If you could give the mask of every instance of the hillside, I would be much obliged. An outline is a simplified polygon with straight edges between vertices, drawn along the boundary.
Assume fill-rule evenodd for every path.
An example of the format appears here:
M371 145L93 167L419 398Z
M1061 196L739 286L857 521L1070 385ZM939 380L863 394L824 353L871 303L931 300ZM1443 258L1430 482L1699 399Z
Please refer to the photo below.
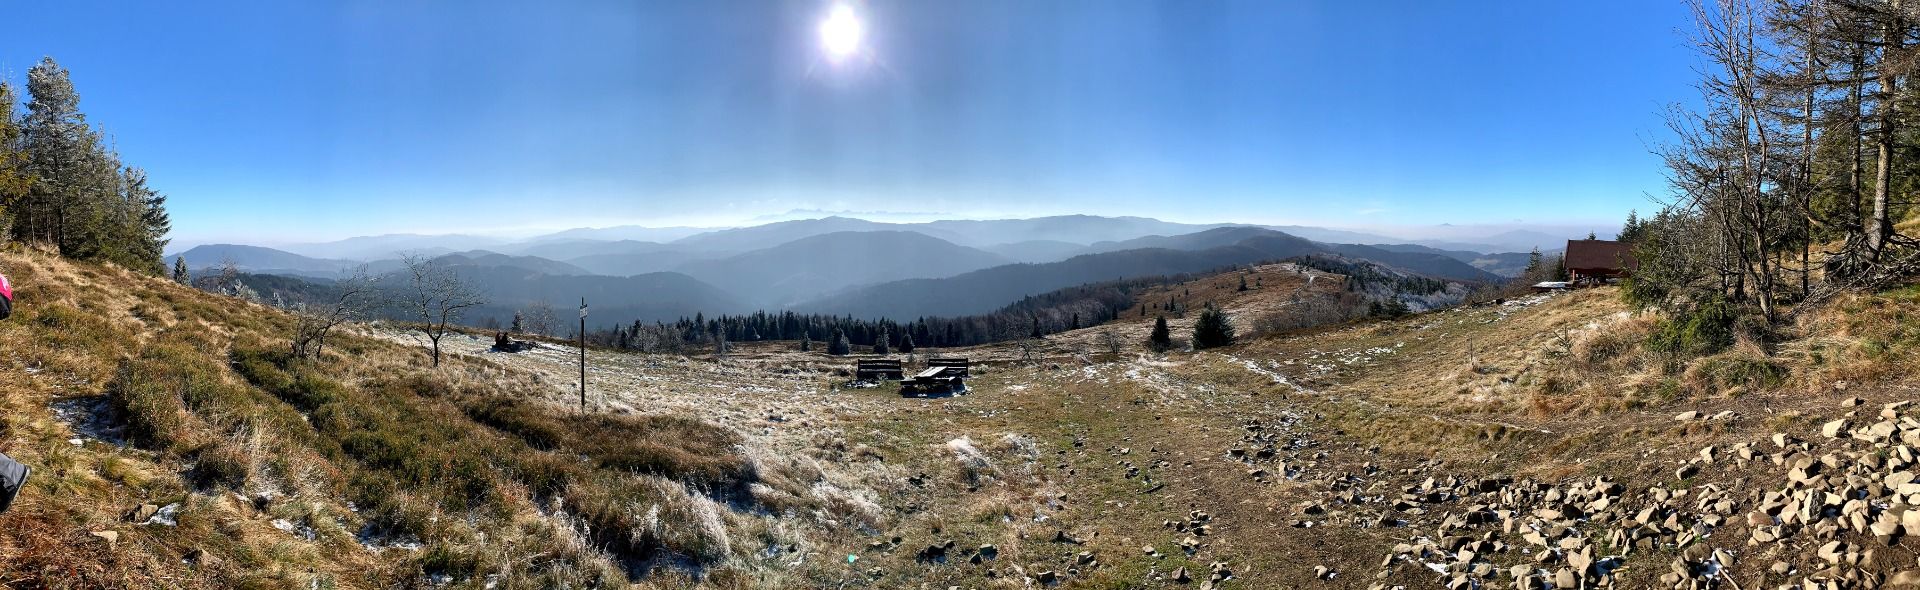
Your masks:
M1085 252L1087 245L1055 240L1025 240L988 246L980 248L1019 263L1041 263L1059 261Z
M1205 272L1314 254L1349 255L1396 267L1412 267L1414 272L1441 270L1440 277L1489 282L1498 278L1456 260L1433 254L1391 252L1360 246L1323 244L1259 228L1231 227L1166 238L1147 238L1143 243L1174 247L1148 247L1082 255L1054 263L1005 265L938 279L913 279L858 288L794 306L800 311L900 318L981 314L1007 302L1069 286L1117 279Z
M673 241L671 245L681 249L725 253L742 253L777 246L794 240L841 232L896 231L902 229L901 225L844 217L833 216L824 218L776 222L763 225L706 232ZM952 239L958 236L937 232L926 232L931 236L943 239Z
M759 306L778 308L855 286L915 278L945 277L1007 263L1000 256L915 232L893 231L851 231L815 235L744 254L716 260L687 263L677 270L742 297Z
M435 235L409 234L387 234L374 236L360 236L329 242L289 244L279 249L311 257L367 261L395 258L405 254L432 256L471 250L482 250L506 244L507 240L491 237L455 234Z
M592 352L590 418L575 413L575 352L558 347L500 355L479 338L451 337L447 366L429 368L420 336L391 327L354 326L313 362L285 357L285 314L145 277L13 250L0 256L23 301L0 338L23 343L0 360L0 450L42 469L0 529L0 580L67 587L756 587L1162 587L1271 588L1330 578L1329 586L1511 586L1515 572L1538 583L1665 587L1674 570L1764 588L1842 571L1892 577L1911 541L1876 539L1833 511L1806 515L1790 503L1845 483L1898 477L1908 462L1872 450L1914 436L1910 365L1920 360L1920 290L1847 297L1799 325L1815 338L1782 340L1770 355L1746 344L1700 358L1663 359L1640 348L1660 318L1628 309L1610 288L1310 329L1287 319L1345 302L1344 277L1290 265L1263 266L1151 288L1116 322L1048 336L1044 341L938 351L977 361L968 396L904 399L885 389L842 388L850 360L794 351L793 342L740 343L727 358ZM1217 350L1152 354L1141 343L1155 316L1169 314L1179 345L1199 304L1220 305L1241 328L1242 343ZM1863 486L1852 492L1882 503L1896 486ZM1834 570L1868 547L1885 557ZM1890 502L1862 524L1901 518Z
M183 258L190 269L199 270L218 268L231 263L241 269L253 272L336 278L357 264L351 261L313 258L271 248L230 244L208 244L194 247L183 252L167 255L165 259Z
M566 261L597 274L615 276L624 276L671 271L703 261L712 260L724 256L720 254L666 249L647 252L608 254L593 254L572 258Z
M563 276L570 275L588 275L593 273L575 265L534 256L515 256L480 250L440 255L432 260L436 263L451 266L474 267L496 267L517 269L539 274Z
M655 242L628 240L609 241L582 239L556 239L506 247L499 250L508 253L565 261L586 256L644 254L658 252L670 249L666 245Z
M0 397L0 449L35 468L35 476L0 526L0 578L9 587L115 588L384 587L434 585L537 587L607 587L638 579L673 588L686 574L647 576L648 563L701 563L728 558L724 526L770 529L765 504L835 518L859 517L813 499L795 454L755 451L737 432L655 406L645 415L602 405L591 419L568 413L565 397L532 375L477 356L458 356L433 369L419 348L367 335L338 333L321 359L298 360L284 353L292 321L284 313L112 268L79 264L13 249L0 254L0 266L18 285L16 314L0 324L0 339L32 345L9 347L0 371L9 386ZM651 516L630 511L634 505L654 507Z
M589 327L629 323L636 320L651 322L704 313L735 312L751 309L748 305L734 299L730 293L680 273L660 272L621 277L596 275L556 276L516 267L452 265L453 270L489 302L468 313L469 321L476 323L489 318L504 326L509 324L514 312L542 302L563 310L573 309L583 296L593 308ZM562 327L572 325L571 317L562 317Z

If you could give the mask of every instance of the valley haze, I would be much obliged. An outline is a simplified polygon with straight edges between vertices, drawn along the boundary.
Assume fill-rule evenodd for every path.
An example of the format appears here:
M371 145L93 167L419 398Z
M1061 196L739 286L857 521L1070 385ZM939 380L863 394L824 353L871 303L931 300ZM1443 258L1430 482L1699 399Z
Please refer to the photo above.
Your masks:
M1551 257L1570 238L1534 229L1512 229L1486 234L1451 233L1452 240L1406 240L1370 233L1303 226L1173 223L1150 218L1077 215L1019 219L880 222L839 215L716 229L626 226L576 229L515 239L461 234L437 235L395 234L271 247L208 243L168 255L202 274L229 264L248 273L328 281L363 270L377 275L398 271L402 255L423 255L454 268L491 297L470 319L507 322L517 310L571 300L570 290L601 294L594 326L674 320L685 316L771 310L903 318L980 314L1021 298L1088 283L1197 272L1316 254L1349 256L1423 275L1475 283L1496 283L1525 269L1533 250Z

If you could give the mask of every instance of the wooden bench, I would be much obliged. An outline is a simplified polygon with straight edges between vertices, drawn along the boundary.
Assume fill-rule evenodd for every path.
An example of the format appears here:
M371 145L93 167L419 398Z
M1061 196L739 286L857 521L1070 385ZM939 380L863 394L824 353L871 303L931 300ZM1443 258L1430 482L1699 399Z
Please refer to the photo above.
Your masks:
M904 372L901 361L893 359L862 359L856 361L855 380L869 381L886 379L895 380L900 380L904 378Z
M927 364L929 369L936 368L940 368L945 369L960 377L965 377L970 376L969 365L968 359L961 357L928 357Z
M948 357L933 357L928 359L928 367L916 373L910 378L902 381L901 395L905 396L964 393L966 389L964 381L969 375L968 362L966 358Z

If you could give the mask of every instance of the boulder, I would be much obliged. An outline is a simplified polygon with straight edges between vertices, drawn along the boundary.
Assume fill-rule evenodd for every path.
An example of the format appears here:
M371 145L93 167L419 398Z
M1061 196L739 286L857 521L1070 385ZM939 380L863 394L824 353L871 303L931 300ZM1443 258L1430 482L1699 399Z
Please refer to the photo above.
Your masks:
M146 522L159 513L160 506L152 504L141 504L128 512L126 516L127 521L135 523L142 523Z
M1842 418L1825 423L1822 427L1822 435L1828 438L1838 438L1845 433L1849 424L1848 420Z

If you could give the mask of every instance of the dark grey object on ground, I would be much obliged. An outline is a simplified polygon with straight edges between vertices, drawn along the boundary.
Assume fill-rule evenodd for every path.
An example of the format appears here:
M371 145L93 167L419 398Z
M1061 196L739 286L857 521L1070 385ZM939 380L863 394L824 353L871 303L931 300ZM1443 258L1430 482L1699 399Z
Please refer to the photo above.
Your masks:
M4 454L0 454L0 513L4 513L10 506L24 487L32 469L14 460Z

